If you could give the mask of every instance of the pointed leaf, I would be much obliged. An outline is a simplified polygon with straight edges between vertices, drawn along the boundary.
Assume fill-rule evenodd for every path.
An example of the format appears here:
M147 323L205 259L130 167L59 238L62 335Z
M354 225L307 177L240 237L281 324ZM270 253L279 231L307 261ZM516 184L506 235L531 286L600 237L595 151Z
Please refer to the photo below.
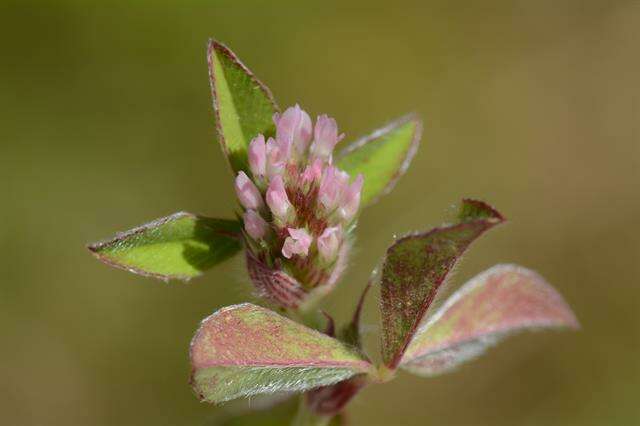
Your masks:
M422 129L422 122L415 116L409 115L394 122L353 143L340 152L337 157L337 166L354 176L360 173L364 175L364 183L361 201L363 206L374 203L381 196L391 191L400 177L405 173L417 149L420 140Z
M388 249L382 270L381 290L382 338L382 350L384 363L391 369L396 368L405 350L427 310L434 299L439 288L456 262L472 242L486 231L505 220L498 212L483 202L468 199L463 200L459 216L459 223L434 229L428 232L410 235L398 240Z
M252 395L277 392L302 391L339 382L357 374L369 372L370 364L341 342L324 334L306 327L262 307L246 303L221 309L203 321L191 344L192 386L202 400L215 403Z
M403 368L422 376L431 376L447 372L464 362L480 355L490 346L507 336L526 329L561 328L579 328L577 319L560 294L535 272L516 265L496 265L472 279L454 293L417 333L404 355L402 362Z
M185 280L198 276L205 270L237 253L241 248L241 225L238 221L208 218L185 212L181 212L156 220L118 235L112 239L89 245L88 249L100 260L109 265L138 274L166 280L174 279Z
M209 40L208 53L209 75L219 141L234 171L247 170L247 148L251 140L260 133L269 136L274 133L273 114L279 110L269 89L253 75L251 71L240 61L232 51L222 44L214 40Z

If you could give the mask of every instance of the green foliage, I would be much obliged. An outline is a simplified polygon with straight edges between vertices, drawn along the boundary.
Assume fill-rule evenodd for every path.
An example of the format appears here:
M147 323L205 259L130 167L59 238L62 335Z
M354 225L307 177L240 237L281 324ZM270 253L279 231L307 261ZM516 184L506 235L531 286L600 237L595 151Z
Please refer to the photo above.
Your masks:
M402 359L402 367L418 375L431 376L447 372L464 362L473 358L484 352L486 348L507 336L525 329L560 328L579 328L578 323L574 315L561 296L538 274L530 270L514 265L497 265L475 277L454 293L434 315L428 319L412 340Z
M185 280L198 276L205 270L237 253L241 248L241 224L237 221L207 218L184 212L180 212L154 221L120 234L109 240L88 245L89 250L100 260L112 266L138 274L166 280L174 279Z
M417 117L410 115L392 123L351 144L337 155L337 166L352 176L362 173L364 177L364 186L361 200L363 206L373 203L381 196L391 191L397 181L407 170L419 144L422 130L422 123Z
M192 386L202 400L216 403L240 397L266 393L307 390L320 386L333 384L370 370L370 364L357 353L339 341L324 334L306 327L267 309L247 303L221 309L203 321L191 344Z
M241 397L288 392L305 392L300 399L292 398L265 411L249 412L224 418L220 424L228 426L265 426L291 424L295 426L341 425L343 407L367 384L389 380L399 366L420 375L427 376L443 373L480 354L489 346L505 336L523 329L550 327L578 328L578 322L560 295L538 275L531 271L511 265L497 266L473 279L459 290L431 317L425 317L443 282L469 245L487 230L504 221L502 215L484 202L466 199L462 203L455 223L401 238L387 250L381 273L382 356L384 365L375 369L364 354L360 332L360 316L371 281L366 286L350 322L340 328L335 339L335 326L330 315L326 333L322 333L265 308L246 303L222 308L204 320L190 344L191 385L202 401L218 403ZM136 273L165 280L176 279L187 280L242 250L244 224L235 220L213 219L182 212L149 223L88 247L96 257L107 264ZM279 110L270 92L228 48L212 39L208 46L209 73L219 141L234 172L247 169L247 149L251 140L260 133L268 137L274 134L273 114ZM390 191L408 167L417 149L422 130L421 120L411 115L390 124L355 142L336 155L336 165L351 176L364 175L362 205L370 204ZM297 288L278 266L266 266L248 250L247 265L252 279L279 296L284 313L302 313L300 302L307 294ZM325 295L326 291L319 287L309 298L314 300ZM299 316L309 324L315 322L313 313Z
M474 200L463 200L461 211L473 211L473 214L461 215L463 222L434 229L428 232L410 235L398 240L388 249L382 270L381 287L382 339L382 350L384 362L391 369L396 368L407 346L429 306L433 301L440 286L456 262L472 242L487 230L504 220L502 216L488 205Z
M257 79L247 67L226 46L214 40L210 40L208 48L208 58L211 89L216 118L216 125L219 141L234 171L247 170L247 149L251 140L260 133L269 136L274 133L273 114L279 110L269 89Z

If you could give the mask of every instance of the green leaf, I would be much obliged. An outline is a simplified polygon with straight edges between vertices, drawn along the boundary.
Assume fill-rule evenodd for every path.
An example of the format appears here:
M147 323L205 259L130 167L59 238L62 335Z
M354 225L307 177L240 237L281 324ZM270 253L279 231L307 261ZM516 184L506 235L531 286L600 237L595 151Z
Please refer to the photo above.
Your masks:
M460 364L480 355L490 346L507 336L526 329L559 328L579 328L578 321L560 294L535 272L515 265L497 265L477 276L463 286L447 300L443 306L428 320L416 334L403 357L401 365L405 369L422 376L431 376L448 372Z
M237 253L241 248L241 225L238 221L208 218L185 212L180 212L170 216L156 220L120 234L109 240L92 244L87 247L97 258L106 264L138 274L152 277L167 281L171 279L188 280L199 275L204 271Z
M422 130L422 122L415 115L408 115L370 134L351 144L339 153L336 158L338 167L353 176L363 173L364 183L361 202L363 206L374 203L380 197L391 191L397 181L407 170L420 142Z
M393 370L397 367L405 350L427 310L433 301L441 285L457 261L472 242L490 228L504 221L502 215L488 205L480 201L464 199L462 203L458 223L434 229L428 232L409 235L398 240L388 249L382 270L381 287L382 345L383 360L386 366Z
M246 303L221 309L203 321L191 343L192 387L203 401L217 403L237 398L266 393L302 391L339 382L358 374L369 372L371 365L343 343L320 332L313 330L259 306Z
M232 51L222 44L214 40L210 40L208 47L208 59L210 83L216 120L216 127L219 141L234 171L247 170L247 149L250 142L254 137L261 133L267 137L274 134L275 128L272 118L278 108L269 89L253 75L251 71L240 61Z

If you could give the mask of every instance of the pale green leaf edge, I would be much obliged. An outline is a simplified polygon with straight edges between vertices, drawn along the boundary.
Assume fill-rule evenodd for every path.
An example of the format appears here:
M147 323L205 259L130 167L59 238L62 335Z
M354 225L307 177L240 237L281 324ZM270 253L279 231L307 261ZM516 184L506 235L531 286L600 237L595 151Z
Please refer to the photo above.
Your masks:
M193 388L203 402L220 403L239 398L281 392L301 392L321 386L331 385L347 379L361 372L348 368L301 366L216 366L201 369L193 374ZM211 385L210 379L215 377L215 384Z

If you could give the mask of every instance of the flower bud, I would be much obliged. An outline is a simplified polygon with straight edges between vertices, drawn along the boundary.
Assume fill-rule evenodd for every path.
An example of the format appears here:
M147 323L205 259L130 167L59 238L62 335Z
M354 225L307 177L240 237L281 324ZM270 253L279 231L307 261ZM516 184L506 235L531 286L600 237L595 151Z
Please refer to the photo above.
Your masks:
M294 107L290 107L281 115L278 114L274 115L274 122L276 126L276 139L289 149L294 148L297 155L302 156L306 151L312 136L312 123L308 114L297 105Z
M329 159L331 156L335 145L345 136L343 135L338 136L338 128L335 120L326 115L322 115L317 118L316 125L314 131L314 141L309 149L312 156L325 159Z
M333 166L327 166L320 185L318 196L320 203L329 211L333 211L341 200L342 194L348 184L349 175Z
M318 251L322 260L326 263L331 263L336 259L340 245L342 233L340 228L336 226L337 227L327 227L319 237L318 236L317 243Z
M286 238L282 249L282 253L288 260L295 254L299 255L303 257L307 256L309 247L313 239L304 228L294 229L296 228L287 228L290 236Z
M286 220L292 207L287 195L281 175L276 175L271 180L266 195L267 204L275 217L281 220Z
M249 236L255 240L262 239L266 234L268 230L268 224L256 211L252 210L247 210L244 214L244 227Z
M266 143L266 171L267 177L271 178L278 174L282 174L286 163L287 158L287 154L285 149L276 142L273 138L269 138Z
M242 170L237 175L235 182L235 187L237 195L241 204L247 209L257 210L264 205L261 194L255 185Z
M248 153L249 165L254 177L261 177L265 176L266 172L266 146L264 136L260 134L253 139L249 145L248 149Z
M354 182L347 186L342 195L341 207L340 208L340 213L344 220L349 221L354 217L358 210L360 204L362 187L363 187L363 175L359 174L354 181Z
M316 159L313 163L309 164L304 170L301 176L302 185L308 185L314 182L320 181L322 174L323 163L320 159Z

